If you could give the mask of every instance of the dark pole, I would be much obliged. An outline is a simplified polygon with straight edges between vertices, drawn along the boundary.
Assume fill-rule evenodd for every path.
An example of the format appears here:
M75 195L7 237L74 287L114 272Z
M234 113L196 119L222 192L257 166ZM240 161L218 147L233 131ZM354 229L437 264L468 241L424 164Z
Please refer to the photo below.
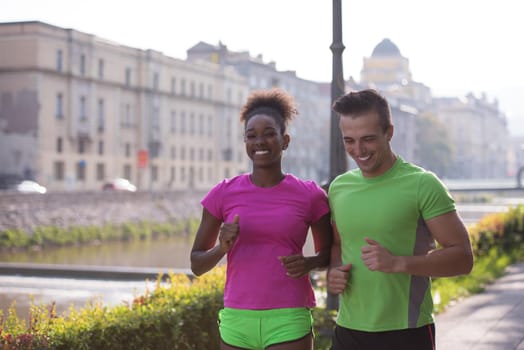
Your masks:
M333 54L333 73L331 87L331 105L340 96L345 92L345 87L343 75L342 54L345 48L342 41L342 25L341 0L333 0L333 42L330 48ZM341 133L339 127L339 116L331 110L330 146L330 167L329 180L330 182L338 175L346 172L348 167L346 153L343 145ZM338 297L328 292L326 302L326 307L329 311L338 309Z
M333 0L333 42L330 48L333 54L332 69L331 98L331 104L340 96L345 93L345 86L343 74L342 55L345 48L342 41L342 25L341 0ZM330 159L330 182L338 175L347 171L347 159L339 126L339 118L337 114L331 110Z

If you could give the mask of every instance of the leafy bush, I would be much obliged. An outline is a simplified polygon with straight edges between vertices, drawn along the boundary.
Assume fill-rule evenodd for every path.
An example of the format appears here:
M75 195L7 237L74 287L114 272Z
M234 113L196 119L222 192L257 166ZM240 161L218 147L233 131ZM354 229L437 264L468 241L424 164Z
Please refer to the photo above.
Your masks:
M23 350L42 349L70 350L97 349L135 349L139 350L168 349L182 350L199 349L218 349L219 340L217 320L218 310L223 307L222 301L225 276L225 269L220 267L193 281L184 275L169 274L169 280L162 282L159 278L153 291L136 297L132 303L119 305L111 308L106 307L100 302L94 302L79 310L71 308L66 316L58 317L54 314L54 308L32 307L29 327L25 327L25 322L19 320L12 307L7 318L3 320L0 335L0 349L18 349Z

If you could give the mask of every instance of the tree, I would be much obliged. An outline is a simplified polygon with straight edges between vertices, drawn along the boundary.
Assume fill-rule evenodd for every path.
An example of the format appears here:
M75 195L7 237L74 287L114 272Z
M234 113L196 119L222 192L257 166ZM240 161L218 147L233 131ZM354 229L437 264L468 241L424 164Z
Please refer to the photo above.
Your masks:
M447 129L435 115L428 112L419 114L421 115L417 119L417 144L420 146L416 153L417 163L424 168L433 172L440 177L446 177L449 173L454 151Z

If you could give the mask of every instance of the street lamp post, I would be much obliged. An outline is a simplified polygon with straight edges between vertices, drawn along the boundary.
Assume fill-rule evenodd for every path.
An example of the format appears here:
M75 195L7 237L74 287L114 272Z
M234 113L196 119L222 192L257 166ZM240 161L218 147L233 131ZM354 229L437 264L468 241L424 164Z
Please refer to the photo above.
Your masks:
M345 93L342 63L342 54L345 48L342 41L342 25L341 0L333 0L333 42L330 48L333 54L332 68L331 97L331 105L340 96ZM330 182L338 175L345 172L348 167L345 151L342 140L342 136L339 127L339 116L331 109L330 144L330 165L329 180ZM338 296L332 294L328 292L326 302L326 307L329 311L338 309Z
M331 97L331 104L340 96L345 93L345 86L343 74L342 55L345 48L342 41L342 25L341 0L333 0L333 42L330 48L333 54L332 68ZM330 147L330 182L338 175L347 171L347 160L341 134L339 127L339 117L335 112L331 110Z

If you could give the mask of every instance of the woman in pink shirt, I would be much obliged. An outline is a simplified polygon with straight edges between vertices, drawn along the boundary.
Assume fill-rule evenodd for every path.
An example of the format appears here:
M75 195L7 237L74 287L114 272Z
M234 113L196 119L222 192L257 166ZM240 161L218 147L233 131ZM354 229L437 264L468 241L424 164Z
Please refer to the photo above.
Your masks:
M203 211L202 218L191 252L191 270L198 276L212 269L227 253L227 266L224 296L224 306L219 315L219 326L222 350L233 349L312 350L313 346L312 318L310 309L315 306L315 299L309 276L311 270L328 266L332 236L329 207L326 194L315 182L302 180L282 171L282 156L291 141L286 127L297 113L293 98L281 89L258 90L251 94L242 109L240 116L244 126L246 152L252 162L252 172L222 180L202 199ZM303 248L310 228L314 239L316 256L303 257Z

